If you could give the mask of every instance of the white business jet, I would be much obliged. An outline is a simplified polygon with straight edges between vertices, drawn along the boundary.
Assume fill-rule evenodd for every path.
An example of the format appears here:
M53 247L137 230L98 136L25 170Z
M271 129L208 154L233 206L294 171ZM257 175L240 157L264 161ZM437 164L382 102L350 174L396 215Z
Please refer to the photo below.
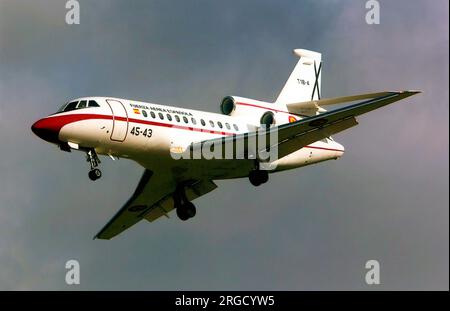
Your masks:
M99 155L106 155L113 159L126 158L133 160L143 166L145 170L132 196L94 238L110 239L143 219L150 222L167 215L174 208L180 220L186 220L196 215L196 208L191 201L217 188L214 180L248 177L253 185L258 186L267 182L269 174L339 158L344 154L344 147L332 139L331 135L341 132L357 125L356 117L365 113L419 93L415 91L381 92L325 99L321 99L321 53L296 48L294 52L299 60L275 102L271 103L235 96L227 96L221 102L221 114L207 112L110 97L89 97L72 100L65 104L55 113L32 124L32 131L41 138L56 145L63 151L79 150L86 153L90 167L89 178L95 180L101 177ZM322 107L349 102L349 105L328 111Z

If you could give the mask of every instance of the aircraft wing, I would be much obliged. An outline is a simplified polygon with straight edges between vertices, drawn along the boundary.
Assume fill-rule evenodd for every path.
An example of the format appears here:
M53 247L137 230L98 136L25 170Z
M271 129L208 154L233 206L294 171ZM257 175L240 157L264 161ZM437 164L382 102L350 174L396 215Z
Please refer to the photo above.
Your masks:
M250 148L248 144L251 138L257 135L266 135L266 139L262 140L263 144L256 146L255 151L266 150L274 147L278 148L278 158L281 158L314 142L345 130L358 124L355 117L419 93L419 91L402 91L400 92L389 92L377 93L380 95L375 98L305 118L295 122L289 123L263 130L205 141L195 143L190 146L190 151L193 152L197 149L202 147L206 144L211 145L217 143L222 145L222 150L226 150L227 145L231 144L235 147L245 145L245 154L244 158L248 158L252 152L248 150ZM269 138L274 131L277 131L277 141L271 142ZM257 152L253 152L254 157Z
M113 237L132 226L144 218L144 216L151 206L164 196L173 191L175 188L169 180L159 180L157 174L155 177L153 171L145 170L132 196L105 226L101 230L94 238L103 239L109 239Z
M286 104L289 112L297 113L297 111L301 111L301 109L316 109L322 106L339 104L344 103L348 103L353 101L369 99L377 98L389 95L393 92L378 92L376 93L369 93L347 96L341 97L327 98L323 98L316 100L308 101L304 102L290 103Z
M168 173L155 173L146 169L141 178L135 191L131 197L109 222L106 224L94 238L103 239L110 239L139 222L140 220L145 219L149 221L153 221L162 216L166 216L169 211L173 209L173 194L176 188L176 184ZM217 187L211 180L197 180L186 184L185 188L185 192L188 199L192 200L211 191Z

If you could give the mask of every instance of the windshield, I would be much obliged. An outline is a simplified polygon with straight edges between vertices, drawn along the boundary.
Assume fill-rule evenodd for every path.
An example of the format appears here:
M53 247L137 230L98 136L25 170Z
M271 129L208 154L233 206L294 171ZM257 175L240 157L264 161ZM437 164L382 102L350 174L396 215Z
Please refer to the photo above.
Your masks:
M79 109L96 107L100 107L100 105L94 100L88 100L90 101L84 100L80 100L82 101L74 101L64 104L57 112L57 113L70 111Z

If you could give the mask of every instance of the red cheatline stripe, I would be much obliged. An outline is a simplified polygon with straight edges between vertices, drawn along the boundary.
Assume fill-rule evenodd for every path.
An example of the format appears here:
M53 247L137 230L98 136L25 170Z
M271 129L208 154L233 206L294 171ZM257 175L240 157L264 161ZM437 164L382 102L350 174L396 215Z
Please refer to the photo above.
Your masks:
M286 111L274 109L275 108L270 108L253 104L246 103L240 102L236 102L236 104L241 105L254 107L268 110L277 112L289 114L298 116L302 117L306 117L306 116L299 114Z
M67 115L53 116L46 118L47 121L52 123L54 129L59 131L62 127L68 124L75 122L92 119L113 119L113 115L89 114L71 114ZM136 119L132 118L128 118L128 121L131 122L142 124L152 125L178 129L194 131L223 135L237 135L233 133L214 131L204 129L185 126L175 125L151 121ZM312 146L309 145L304 147L305 148L318 149L332 151L344 152L344 150L334 149L322 147ZM127 121L127 118L123 117L115 117L116 120L123 121Z
M344 152L344 150L335 149L322 147L315 146L311 146L310 145L303 147L306 148L317 149L324 150L333 151Z
M91 119L112 119L112 116L96 114L70 114L66 115L57 115L51 116L43 119L41 120L45 120L45 126L50 128L54 131L60 132L58 131L64 126L71 123L84 120Z

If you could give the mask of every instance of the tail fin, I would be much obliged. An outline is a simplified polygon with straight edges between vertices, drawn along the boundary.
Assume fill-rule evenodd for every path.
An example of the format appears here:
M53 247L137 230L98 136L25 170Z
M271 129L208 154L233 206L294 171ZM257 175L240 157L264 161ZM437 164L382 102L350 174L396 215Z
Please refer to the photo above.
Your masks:
M287 81L274 104L284 105L290 103L317 100L321 98L321 71L322 65L321 58L321 54L316 52L302 49L294 49L294 54L300 57L298 62Z

